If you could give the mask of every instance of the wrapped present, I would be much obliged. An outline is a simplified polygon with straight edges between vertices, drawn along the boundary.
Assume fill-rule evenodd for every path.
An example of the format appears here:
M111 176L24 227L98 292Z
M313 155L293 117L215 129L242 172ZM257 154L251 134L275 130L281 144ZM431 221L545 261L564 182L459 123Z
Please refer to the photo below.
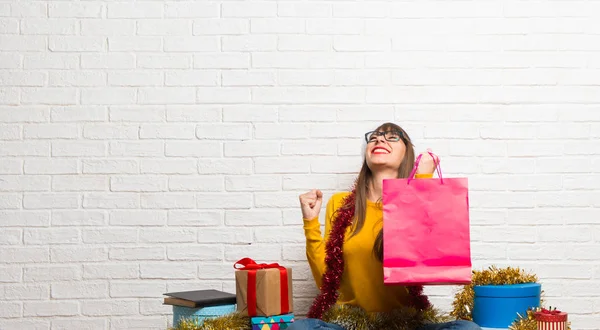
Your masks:
M201 325L205 319L218 317L235 312L236 308L235 304L229 304L231 305L208 306L207 307L195 308L173 305L173 326L177 326L182 320L192 320L196 322Z
M280 330L287 329L294 321L294 313L289 313L287 314L279 315L267 317L251 317L252 330Z
M534 317L537 323L537 330L567 330L568 314L564 312L554 309L555 310L546 309L542 309L535 312Z
M292 291L292 273L291 269L283 267L276 263L268 264L258 264L253 260L249 258L244 258L234 264L236 284L236 293L237 311L246 316L272 316L286 314L293 312Z
M523 283L525 284L503 285L478 285L474 286L474 302L472 316L474 322L483 328L494 328L505 329L509 327L519 315L526 315L528 310L539 307L541 300L541 285L537 283Z

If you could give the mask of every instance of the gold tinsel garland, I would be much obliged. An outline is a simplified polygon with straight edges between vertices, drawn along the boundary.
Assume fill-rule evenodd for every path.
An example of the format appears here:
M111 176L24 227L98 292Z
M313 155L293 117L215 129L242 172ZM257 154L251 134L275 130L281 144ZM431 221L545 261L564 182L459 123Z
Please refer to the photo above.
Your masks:
M473 309L474 301L474 286L485 285L507 285L529 283L536 283L538 280L537 276L532 274L528 274L523 270L519 268L508 267L503 269L499 269L495 266L492 266L487 269L480 271L473 271L471 284L464 286L462 290L455 295L455 298L452 304L453 309L450 314L452 316L458 319L472 320L471 313Z
M389 313L368 314L360 308L347 306L338 306L331 309L324 317L325 321L337 324L348 330L410 330L418 328L423 322L436 323L442 323L452 321L452 318L444 315L439 311L435 309L429 309L424 312L422 318L423 321L418 321L415 310L410 308L403 309ZM246 330L251 329L250 318L237 313L233 313L227 315L211 319L207 319L201 324L191 319L182 320L178 325L170 330ZM536 330L537 327L533 311L528 311L526 315L519 318L510 326L509 330ZM570 322L567 327L570 330Z
M440 311L434 308L425 309L421 314L415 308L409 307L403 307L390 312L372 313L368 313L359 307L343 305L336 305L323 315L323 321L336 324L347 330L412 330L417 328L426 323L440 323L449 321L448 316L444 316Z
M323 321L339 325L347 330L413 330L425 323L440 323L450 321L449 317L444 315L436 309L427 309L420 316L416 309L408 307L396 310L386 313L368 313L358 307L343 305L336 305L323 315ZM191 319L185 319L180 321L178 325L169 330L247 330L251 329L250 318L237 313L232 313L223 316L207 319L201 324Z
M519 315L519 316L513 323L509 328L511 330L537 330L537 323L534 317L534 313L531 309L530 311L527 311L527 315L523 316Z
M542 310L539 308L535 310L528 310L525 316L520 315L513 323L509 328L509 330L537 330L537 322L534 315L536 311ZM567 320L567 330L571 330L571 323Z
M236 312L214 318L207 318L201 323L200 323L193 319L183 319L174 327L169 330L225 330L223 329L232 330L247 330L251 329L250 318L239 313Z
M472 320L472 312L474 305L474 286L485 285L506 285L530 283L537 283L539 278L535 275L526 273L523 269L518 268L509 267L502 269L492 266L487 269L480 271L473 271L472 281L471 284L464 286L462 290L457 293L452 304L453 309L450 315L458 319ZM509 330L537 330L537 324L534 317L534 310L529 310L526 315L519 315L511 325ZM570 323L566 326L570 330Z

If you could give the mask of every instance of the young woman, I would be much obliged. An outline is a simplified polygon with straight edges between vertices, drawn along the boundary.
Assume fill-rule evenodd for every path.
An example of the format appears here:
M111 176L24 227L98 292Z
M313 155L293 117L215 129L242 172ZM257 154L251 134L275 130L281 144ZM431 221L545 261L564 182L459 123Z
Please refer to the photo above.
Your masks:
M353 191L333 194L326 205L325 238L321 236L319 216L324 194L318 190L313 190L301 195L300 200L306 239L306 252L313 276L318 287L323 285L333 287L332 291L339 291L339 297L317 297L309 313L309 318L319 307L323 309L334 303L358 306L369 312L386 312L402 306L415 305L415 293L406 287L384 285L382 261L383 256L383 240L382 225L383 213L381 201L383 180L393 178L408 178L415 163L415 154L410 138L402 128L392 123L385 123L373 131L365 134L366 145L364 151L364 161ZM341 274L337 274L326 266L326 246L333 230L340 233L340 243L342 249L339 255ZM319 329L343 330L340 326L323 322L316 317L295 321L288 330ZM475 323L460 320L448 323L427 325L418 330L440 330L444 329L467 330L481 330ZM419 163L416 178L431 178L436 166L430 154L425 151ZM346 222L346 225L336 224L337 221Z

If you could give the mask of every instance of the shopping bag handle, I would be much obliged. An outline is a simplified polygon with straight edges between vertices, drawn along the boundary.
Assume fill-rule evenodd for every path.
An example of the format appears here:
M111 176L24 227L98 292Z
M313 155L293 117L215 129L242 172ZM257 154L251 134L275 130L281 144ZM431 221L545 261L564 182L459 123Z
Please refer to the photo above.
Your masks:
M429 150L426 151L432 156L438 175L438 176L442 184L443 184L443 179L441 171L441 168L439 164L439 160L436 155ZM407 185L415 177L417 169L422 157L422 154L419 154L416 160L413 168L411 172L407 181Z

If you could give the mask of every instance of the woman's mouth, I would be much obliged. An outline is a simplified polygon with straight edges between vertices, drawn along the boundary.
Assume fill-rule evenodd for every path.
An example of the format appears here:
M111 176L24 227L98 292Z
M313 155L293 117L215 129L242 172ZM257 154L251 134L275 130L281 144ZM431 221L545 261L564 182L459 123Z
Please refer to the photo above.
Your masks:
M382 147L376 147L372 150L372 154L388 154L391 152L387 149Z

